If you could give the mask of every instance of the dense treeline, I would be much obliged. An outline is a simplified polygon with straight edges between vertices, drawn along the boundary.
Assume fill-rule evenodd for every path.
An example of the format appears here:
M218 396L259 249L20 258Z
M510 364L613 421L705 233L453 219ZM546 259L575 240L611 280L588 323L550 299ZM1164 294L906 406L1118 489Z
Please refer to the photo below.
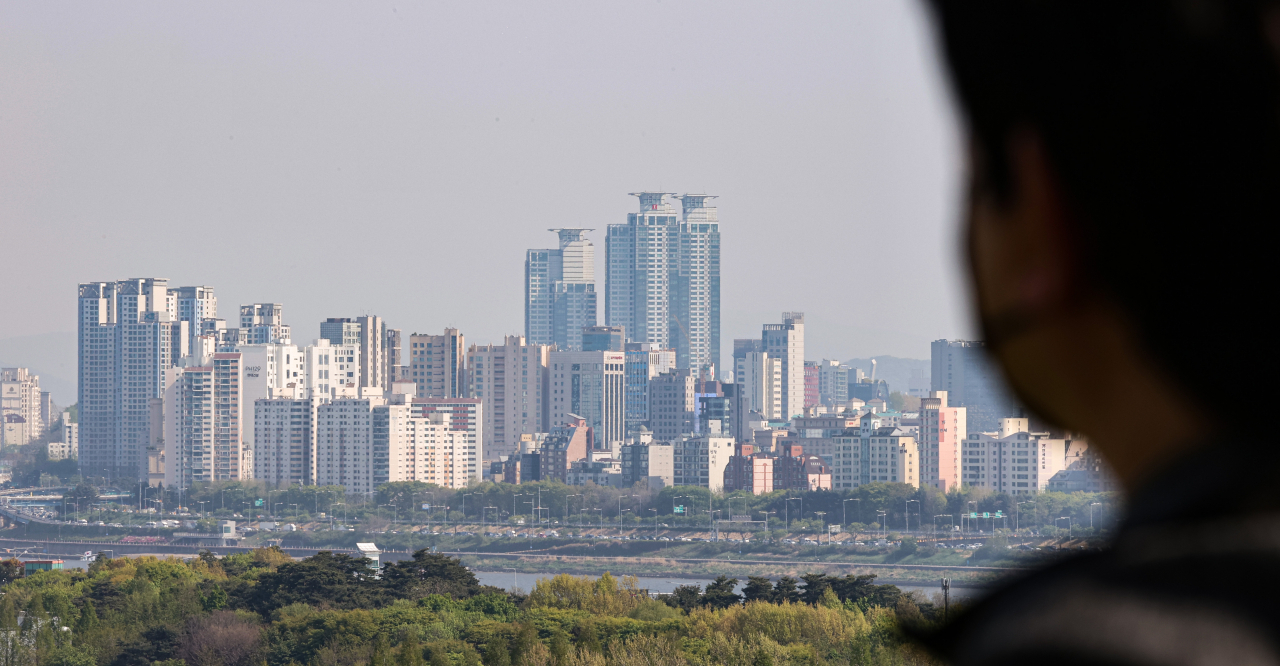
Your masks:
M275 548L218 558L206 554L188 562L150 557L102 559L83 570L47 571L9 581L0 591L0 666L441 666L445 665L536 666L663 664L817 664L928 663L927 659L899 638L902 623L930 624L938 619L933 605L865 576L831 577L814 573L797 580L752 578L739 595L733 579L721 577L702 590L690 585L658 602L639 589L634 578L560 576L538 582L526 597L483 585L456 560L418 550L412 559L387 565L378 576L365 560L327 552L296 562Z

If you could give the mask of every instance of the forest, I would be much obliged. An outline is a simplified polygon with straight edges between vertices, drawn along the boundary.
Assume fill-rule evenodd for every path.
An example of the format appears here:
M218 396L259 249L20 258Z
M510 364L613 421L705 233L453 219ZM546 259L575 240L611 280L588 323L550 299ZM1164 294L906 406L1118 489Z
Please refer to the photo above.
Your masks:
M0 570L0 666L455 666L766 665L926 664L934 662L904 638L904 629L923 631L942 620L942 608L890 585L877 585L874 576L753 578L737 592L737 580L722 576L705 587L686 586L655 600L631 578L558 576L539 580L528 594L484 586L458 560L421 550L408 559L375 569L369 560L326 552L296 561L275 547L218 558L206 552L185 562L174 558L99 558L86 569L40 571L24 577L11 559Z

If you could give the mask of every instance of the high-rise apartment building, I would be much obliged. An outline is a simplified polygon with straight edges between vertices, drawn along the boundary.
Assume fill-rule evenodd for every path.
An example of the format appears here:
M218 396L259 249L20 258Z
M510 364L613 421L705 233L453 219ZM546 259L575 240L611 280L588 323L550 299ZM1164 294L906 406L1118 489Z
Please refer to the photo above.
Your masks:
M593 229L576 228L550 229L559 236L559 247L555 249L531 249L526 253L525 337L531 344L556 345L560 350L575 351L582 350L582 332L585 327L595 326L597 322L597 297L595 289L595 269L594 246L585 234Z
M735 411L737 420L734 432L741 441L748 442L752 440L752 430L748 424L753 418L768 421L783 420L783 380L782 361L763 351L744 351L735 361L734 377L737 384L737 395L738 405Z
M809 361L804 361L804 409L808 410L820 404L820 366L817 362Z
M408 379L416 384L416 395L422 397L453 398L466 396L466 358L465 337L456 329L448 328L442 335L412 334L410 340Z
M783 322L779 324L765 324L762 332L762 348L769 356L780 360L782 377L782 418L787 419L803 414L805 393L804 356L804 314L797 312L783 313Z
M173 293L176 300L176 307L178 320L188 323L186 338L181 345L182 349L179 357L190 356L197 352L192 346L194 340L204 329L204 321L217 319L217 299L211 286L189 286L176 288Z
M467 354L469 397L481 400L484 405L484 419L483 429L487 454L491 457L515 455L522 435L549 431L549 404L546 399L547 383L547 365L551 347L547 345L529 344L523 336L507 336L503 345L472 345Z
M151 443L150 401L163 396L165 371L174 366L182 350L180 344L174 347L175 328L180 332L187 324L177 319L177 299L170 296L167 280L163 277L80 284L78 294L78 326L79 368L78 403L81 445L80 465L83 476L130 480L146 478L147 448Z
M481 462L485 459L487 442L484 437L484 406L481 400L472 398L415 398L412 402L412 416L436 424L428 443L434 442L435 449L425 473L428 481L447 488L465 488L471 483L480 481L482 477Z
M50 424L44 423L41 411L42 402L38 375L33 374L26 368L13 367L0 369L0 417L14 425L5 428L7 434L3 438L3 446L26 445L31 439L39 437Z
M720 309L720 239L716 207L706 205L712 195L692 194L681 196L683 220L667 197L676 196L667 193L643 192L632 194L639 198L640 211L628 215L627 224L609 225L607 240L606 324L623 327L630 342L650 343L677 350L677 367L692 369L699 374L719 367Z
M289 343L291 339L291 327L283 322L283 305L278 303L259 303L240 306L240 329L243 333L245 344Z
M842 406L848 401L849 367L837 361L825 359L819 365L819 400L821 404L832 406Z
M964 446L968 436L967 408L949 406L947 391L935 391L931 397L921 399L920 414L920 423L917 440L919 444L920 466L919 471L922 485L938 489L945 493L961 487L961 462Z
M355 318L330 318L321 323L321 338L328 340L333 345L354 346L359 350L356 363L359 367L359 387L379 387L385 391L390 391L390 382L387 375L388 368L386 351L387 335L385 324L381 318L376 316L363 316Z
M584 419L593 432L593 450L611 450L615 442L621 442L625 436L625 352L574 352L554 351L549 354L549 427L566 424L579 417Z
M384 375L387 389L397 382L408 380L404 375L403 356L403 335L400 329L386 328L384 337L385 363Z
M254 401L254 478L274 484L287 485L314 485L316 481L316 440L317 414L323 399L316 397L265 398Z
M318 406L316 418L316 484L321 485L342 485L351 494L370 493L376 490L375 475L374 408L385 404L385 398L380 395L336 399Z
M974 431L992 431L999 429L1002 418L1018 416L1019 408L1007 391L999 371L989 357L983 341L937 340L931 344L931 391L946 391L950 405L966 408L969 428Z
M241 386L243 371L240 353L216 353L210 357L199 360L199 364L176 369L169 372L165 383L171 383L165 397L166 465L173 467L173 481L184 488L189 488L192 483L252 478L252 452L244 447L241 436L244 428Z
M1072 440L1050 437L1048 433L1031 433L1027 418L1003 418L997 431L970 434L964 443L962 472L964 484L1013 495L1025 495L1043 492L1053 476L1067 468Z
M625 373L626 393L625 399L626 405L625 427L627 433L649 422L650 417L649 398L649 381L660 374L676 369L675 350L663 350L651 343L625 343L626 369Z
M695 379L688 369L669 371L651 379L649 383L649 409L650 413L649 426L655 440L662 441L674 441L686 435L693 433L695 428Z

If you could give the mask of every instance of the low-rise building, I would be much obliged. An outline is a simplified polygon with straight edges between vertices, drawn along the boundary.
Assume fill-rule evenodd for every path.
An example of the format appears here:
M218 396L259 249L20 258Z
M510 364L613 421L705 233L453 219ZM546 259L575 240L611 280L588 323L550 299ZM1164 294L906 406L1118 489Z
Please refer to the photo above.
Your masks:
M659 479L664 486L674 485L674 447L668 442L640 441L623 445L620 450L622 484L627 487L640 482L652 484L649 479Z
M707 487L713 492L722 491L724 484L724 471L734 454L734 442L732 438L712 435L705 435L672 442L673 458L673 484Z

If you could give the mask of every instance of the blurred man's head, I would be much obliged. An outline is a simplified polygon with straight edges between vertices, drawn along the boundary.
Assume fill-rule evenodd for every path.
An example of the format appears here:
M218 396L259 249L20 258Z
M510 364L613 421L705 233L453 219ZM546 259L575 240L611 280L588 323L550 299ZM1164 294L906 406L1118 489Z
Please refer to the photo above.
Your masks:
M1268 231L1280 217L1280 21L1274 2L1233 0L932 0L957 96L968 130L971 163L970 254L979 310L986 337L1020 397L1046 417L1096 438L1129 483L1160 462L1159 456L1124 457L1148 445L1168 451L1204 435L1212 412L1225 400L1260 398L1272 364L1263 321L1271 307Z

